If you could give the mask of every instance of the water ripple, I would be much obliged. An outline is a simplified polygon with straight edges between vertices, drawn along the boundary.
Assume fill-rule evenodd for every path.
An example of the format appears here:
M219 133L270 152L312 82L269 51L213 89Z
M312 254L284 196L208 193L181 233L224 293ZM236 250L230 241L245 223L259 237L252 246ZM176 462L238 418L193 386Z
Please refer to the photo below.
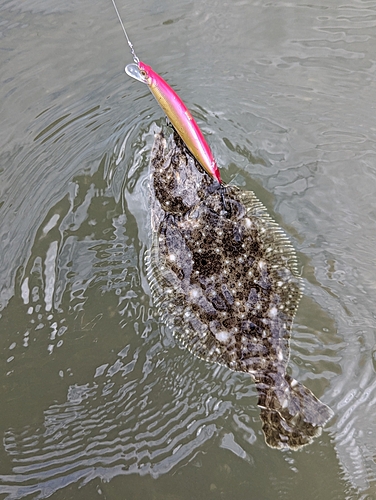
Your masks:
M46 492L58 489L78 480L85 481L98 477L109 479L115 475L132 473L149 474L156 478L190 456L217 432L216 420L228 412L229 404L215 396L202 395L203 400L197 399L194 383L188 383L192 377L192 363L185 363L185 369L175 380L174 384L160 384L166 366L154 367L158 377L148 375L141 381L134 375L144 362L140 357L140 349L134 349L101 372L93 384L75 385L69 388L66 404L51 406L44 414L43 431L29 427L19 432L9 429L5 435L4 446L13 463L13 475L0 476L9 494L7 498L17 498L38 493L37 498L45 496ZM205 383L206 394L216 393L209 374ZM161 404L160 391L163 385L165 402ZM179 396L175 397L174 392L178 392Z
M133 474L138 495L142 476L165 477L170 486L178 476L177 496L188 499L196 494L190 482L206 497L267 498L375 498L376 451L375 322L375 130L372 105L375 101L375 1L323 2L232 2L230 8L219 4L183 2L135 2L126 6L126 20L138 50L184 97L203 128L223 170L223 178L255 192L293 240L299 255L306 290L295 321L289 370L335 410L335 417L316 444L298 454L275 454L264 447L253 384L247 378L196 360L179 349L171 335L154 316L142 258L148 243L147 167L152 139L149 127L163 116L146 88L124 77L124 47L112 7L85 1L54 5L50 2L6 0L1 6L1 27L0 236L0 285L2 428L0 494L9 499L66 495L68 489L117 477ZM157 498L166 498L168 491L154 493Z

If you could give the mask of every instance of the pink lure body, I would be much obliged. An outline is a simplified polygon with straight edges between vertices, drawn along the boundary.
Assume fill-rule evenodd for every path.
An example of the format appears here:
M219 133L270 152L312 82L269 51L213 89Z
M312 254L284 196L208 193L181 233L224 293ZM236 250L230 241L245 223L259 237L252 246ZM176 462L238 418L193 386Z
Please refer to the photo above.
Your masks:
M142 76L145 80L154 96L164 111L174 127L190 151L206 171L221 184L221 179L219 170L209 146L196 122L183 102L177 94L167 83L164 79L160 76L149 66L140 61L138 67Z

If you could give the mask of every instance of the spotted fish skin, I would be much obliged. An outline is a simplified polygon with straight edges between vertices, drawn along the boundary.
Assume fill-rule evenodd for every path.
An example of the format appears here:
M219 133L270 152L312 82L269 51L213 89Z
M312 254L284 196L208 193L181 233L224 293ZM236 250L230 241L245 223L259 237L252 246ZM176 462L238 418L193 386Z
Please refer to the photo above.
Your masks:
M257 388L262 426L267 444L271 447L297 449L311 442L332 415L332 411L315 397L310 390L285 373L289 357L289 343L292 324L301 295L301 281L297 271L296 253L285 234L267 213L265 208L251 191L243 191L234 186L221 185L207 174L194 159L176 133L167 141L159 129L155 135L150 164L150 195L152 238L151 250L147 255L147 268L151 291L162 318L182 345L195 355L205 360L227 366L231 370L247 373L254 379Z

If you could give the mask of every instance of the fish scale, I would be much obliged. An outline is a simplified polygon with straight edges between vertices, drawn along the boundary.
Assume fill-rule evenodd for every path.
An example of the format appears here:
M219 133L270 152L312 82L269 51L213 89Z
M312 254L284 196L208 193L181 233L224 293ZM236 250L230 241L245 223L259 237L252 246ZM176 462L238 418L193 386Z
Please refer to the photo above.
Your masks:
M332 415L332 411L305 387L285 373L289 358L289 343L293 321L301 295L301 279L298 274L296 253L287 236L268 214L265 208L251 191L243 191L234 186L219 184L208 175L194 158L176 133L167 142L161 130L157 130L151 155L150 196L152 245L146 259L151 291L163 321L169 326L181 345L200 358L252 376L257 388L263 430L267 444L272 447L297 449L311 442Z

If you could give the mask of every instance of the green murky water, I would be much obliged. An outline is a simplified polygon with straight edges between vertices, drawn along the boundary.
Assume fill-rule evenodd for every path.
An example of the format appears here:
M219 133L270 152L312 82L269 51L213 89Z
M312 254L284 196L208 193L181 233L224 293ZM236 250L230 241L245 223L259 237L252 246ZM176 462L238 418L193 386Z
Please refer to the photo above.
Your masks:
M139 56L173 85L195 115L218 159L224 180L254 191L291 238L299 254L305 290L292 333L290 372L333 408L336 415L315 443L299 452L281 452L268 448L263 440L255 390L249 378L198 360L179 348L156 316L145 277L143 255L149 243L148 218L148 164L152 139L150 127L165 120L147 88L124 75L123 66L132 61L110 1L89 2L15 1L0 2L0 353L0 436L0 497L8 500L24 498L83 499L316 499L374 498L376 494L376 351L375 330L376 276L374 251L376 240L376 164L375 119L376 3L371 1L279 2L158 1L118 2L124 21Z

